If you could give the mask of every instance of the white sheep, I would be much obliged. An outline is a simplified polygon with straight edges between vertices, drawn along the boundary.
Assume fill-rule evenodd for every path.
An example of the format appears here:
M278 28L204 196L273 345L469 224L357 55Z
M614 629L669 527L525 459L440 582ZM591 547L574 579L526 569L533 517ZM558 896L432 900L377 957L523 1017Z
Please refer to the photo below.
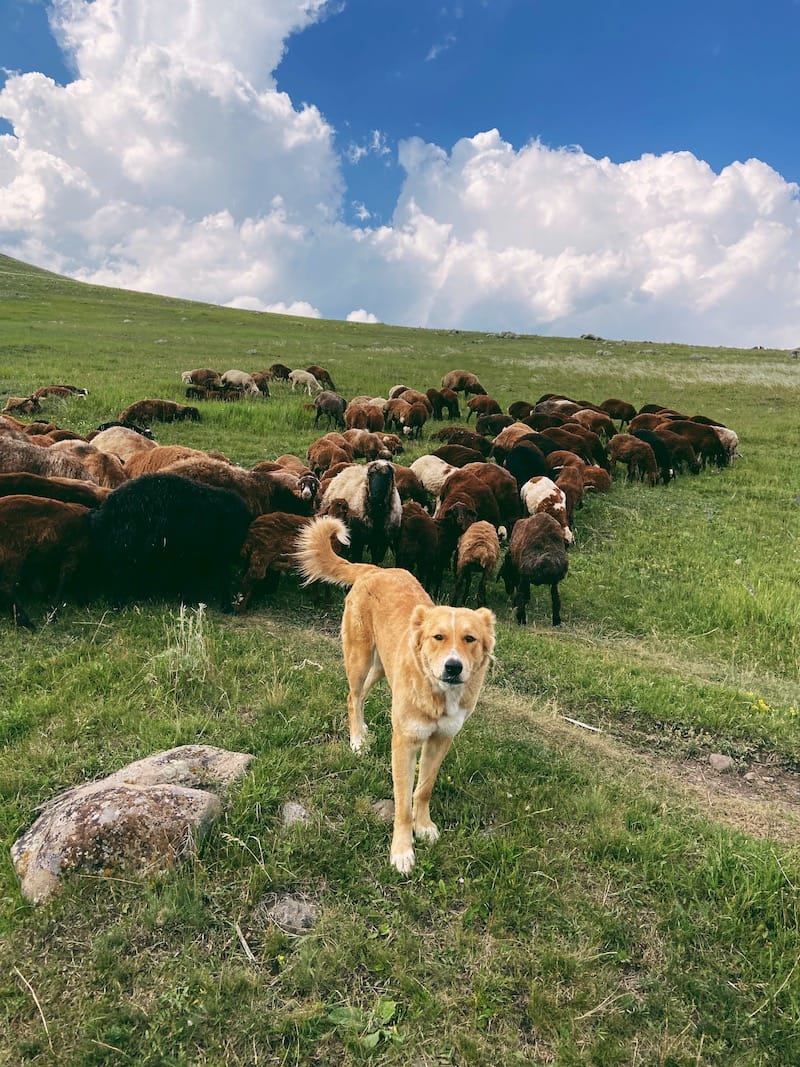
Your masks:
M244 393L251 396L261 396L260 391L252 375L246 372L236 369L232 369L225 372L221 375L221 379L224 385Z
M313 395L314 391L321 392L323 388L314 375L304 370L297 369L292 371L289 375L291 383L291 390L295 392L295 386L299 384L303 388L304 388L309 396Z

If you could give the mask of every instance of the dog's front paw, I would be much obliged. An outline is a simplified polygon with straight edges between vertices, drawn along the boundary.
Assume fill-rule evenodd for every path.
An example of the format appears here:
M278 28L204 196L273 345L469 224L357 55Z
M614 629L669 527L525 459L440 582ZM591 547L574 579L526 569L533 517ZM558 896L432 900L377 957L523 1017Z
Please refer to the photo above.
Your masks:
M417 837L426 839L430 841L436 841L440 835L438 828L432 821L425 824L416 823L414 827L414 832Z
M415 859L413 848L402 852L392 853L390 857L391 863L399 873L406 874L410 872L414 864Z
M352 735L350 738L350 747L353 752L359 754L366 750L369 746L370 740L368 732L365 730L361 735Z

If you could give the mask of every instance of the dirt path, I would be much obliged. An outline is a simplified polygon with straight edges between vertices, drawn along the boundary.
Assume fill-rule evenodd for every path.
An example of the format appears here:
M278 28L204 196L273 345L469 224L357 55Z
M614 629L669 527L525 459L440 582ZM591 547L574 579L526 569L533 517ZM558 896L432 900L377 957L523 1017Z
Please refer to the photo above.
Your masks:
M533 711L527 701L491 687L483 692L488 714L525 720L541 738L565 756L595 769L600 764L613 769L616 775L636 781L640 788L650 786L669 795L682 807L689 807L708 818L756 837L791 845L800 843L800 775L767 762L753 762L745 766L736 765L724 772L716 771L706 758L669 757L645 747L642 736L636 736L622 724L596 732L567 721L557 707L550 705Z

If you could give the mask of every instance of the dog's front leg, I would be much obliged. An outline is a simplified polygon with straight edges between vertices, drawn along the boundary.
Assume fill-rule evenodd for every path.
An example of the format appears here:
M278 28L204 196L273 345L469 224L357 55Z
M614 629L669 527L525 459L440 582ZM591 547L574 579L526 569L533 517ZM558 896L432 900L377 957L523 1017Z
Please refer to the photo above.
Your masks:
M412 827L412 794L415 764L418 744L402 735L395 727L392 738L392 772L395 809L393 835L390 854L391 863L401 873L408 873L414 865L414 857Z
M424 837L435 841L439 836L438 828L431 820L429 807L433 787L441 765L452 743L453 737L441 734L434 734L423 744L419 766L418 781L413 798L413 831L419 837Z

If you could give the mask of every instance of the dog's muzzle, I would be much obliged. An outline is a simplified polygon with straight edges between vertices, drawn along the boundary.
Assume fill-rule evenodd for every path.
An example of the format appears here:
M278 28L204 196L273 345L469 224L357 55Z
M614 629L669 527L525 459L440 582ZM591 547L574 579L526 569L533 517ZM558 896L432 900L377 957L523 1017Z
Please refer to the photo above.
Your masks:
M453 657L446 660L443 667L443 674L441 680L449 684L460 684L462 680L463 663L457 658Z

